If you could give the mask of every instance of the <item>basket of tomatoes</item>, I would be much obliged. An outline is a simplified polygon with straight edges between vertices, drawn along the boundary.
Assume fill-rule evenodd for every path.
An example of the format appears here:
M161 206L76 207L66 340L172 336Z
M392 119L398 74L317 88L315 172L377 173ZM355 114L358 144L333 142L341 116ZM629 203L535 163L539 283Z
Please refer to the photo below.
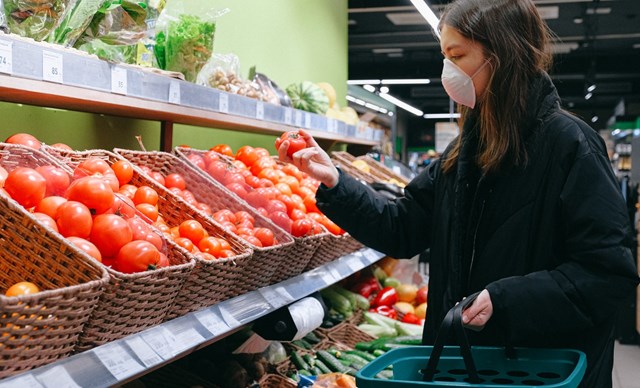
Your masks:
M174 187L170 189L183 200L191 203L203 213L211 217L215 223L250 247L253 252L240 268L228 297L233 297L269 285L271 278L279 263L287 258L287 253L293 244L293 239L274 224L249 206L245 205L217 183L206 177L185 160L173 154L156 151L151 152L116 149L115 152L144 169L149 176L163 175L167 177L177 173L184 181L184 188L180 190Z
M158 217L161 197L128 162L109 151L93 150L78 152L43 146L44 150L73 171L71 183L65 192L66 203L61 204L58 213L71 202L74 206L76 219L70 217L69 226L61 229L60 233L69 239L84 238L81 245L105 266L110 276L110 281L80 339L79 350L86 350L140 331L163 322L173 307L179 293L190 277L195 265L193 257L154 226L152 220ZM58 218L58 226L62 225Z
M70 179L70 172L43 152L23 146L2 143L0 147L0 201L0 283L0 379L5 377L44 365L72 354L76 348L77 341L95 308L109 280L109 275L103 266L58 233L55 221L43 212L39 205L50 191L61 189Z
M301 172L294 166L282 163L271 157L266 149L243 146L234 155L229 148L223 149L219 145L207 151L181 147L175 149L175 153L198 168L199 173L214 182L245 208L250 208L275 224L289 236L294 242L285 259L275 264L271 283L275 283L300 274L306 267L310 259L328 235L326 229L309 214L301 193L312 191L302 183L313 184L310 180L304 181Z

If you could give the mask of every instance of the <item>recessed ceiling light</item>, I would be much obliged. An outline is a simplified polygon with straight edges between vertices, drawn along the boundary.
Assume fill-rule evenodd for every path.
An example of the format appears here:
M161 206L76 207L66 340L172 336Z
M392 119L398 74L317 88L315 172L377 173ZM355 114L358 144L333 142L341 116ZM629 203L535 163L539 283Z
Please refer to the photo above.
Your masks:
M558 19L559 15L559 7L557 6L541 6L537 7L538 12L542 19Z
M371 51L375 54L383 54L398 53L402 53L404 49L400 48L375 48Z
M582 24L584 20L582 19L584 18L576 17L572 21L576 24Z
M348 20L348 25L355 25L358 23L355 20L351 19Z
M589 15L597 14L598 15L610 14L611 12L611 8L609 7L600 7L596 8L587 8L586 13Z
M640 49L640 43L634 43L632 47L635 49Z

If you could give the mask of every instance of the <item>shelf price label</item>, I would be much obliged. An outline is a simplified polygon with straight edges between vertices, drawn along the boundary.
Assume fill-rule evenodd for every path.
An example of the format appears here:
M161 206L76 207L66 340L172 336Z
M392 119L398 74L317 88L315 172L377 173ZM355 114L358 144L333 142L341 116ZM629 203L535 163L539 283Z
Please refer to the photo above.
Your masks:
M135 336L125 340L125 341L136 355L143 363L146 367L150 367L158 364L163 361L161 357L156 354L154 350L139 336Z
M364 255L370 262L371 263L375 262L378 260L378 256L374 253L374 251L370 249L366 249L363 253L364 253Z
M13 42L11 42L0 40L0 72L8 74L13 74L12 59L12 54Z
M111 343L96 348L92 350L98 357L102 363L115 378L121 381L138 373L146 369L133 358L129 354L126 349L119 344L115 343Z
M207 310L202 310L195 313L196 319L210 332L215 336L222 335L230 330L229 326L225 323L221 315L217 313L211 309L205 309Z
M219 310L223 320L227 324L229 328L235 328L241 326L241 323L229 312L227 310L223 305L219 305Z
M338 123L336 119L331 119L330 117L327 121L328 123L327 128L328 126L328 131L332 133L337 133L338 129Z
M117 66L113 66L111 69L111 88L112 92L118 94L127 95L128 84L127 83L127 69Z
M335 283L337 279L335 277L331 271L327 270L323 270L321 273L321 275L323 282L327 285L331 285Z
M174 355L172 351L172 347L175 342L175 337L168 329L164 328L159 328L146 333L145 332L142 336L143 339L157 354L165 360L171 359Z
M304 127L307 128L311 128L311 114L309 113L304 113Z
M219 96L219 111L223 113L228 113L229 111L229 98L228 94L224 93L220 93Z
M282 286L277 287L267 287L259 289L260 294L263 296L272 307L277 308L290 303L296 299Z
M292 125L293 123L293 111L291 108L285 107L284 110L284 123L288 125Z
M81 388L73 379L65 368L61 366L56 366L43 373L36 377L39 383L46 387L57 388Z
M8 382L4 384L0 381L0 387L6 386L7 387L14 386L12 387L31 388L43 388L43 385L39 383L33 375L29 374L25 374L12 379Z
M302 127L303 123L303 112L299 110L296 110L295 112L295 116L294 123L296 127Z
M261 101L257 101L256 108L256 119L260 120L264 120L264 103Z
M43 58L43 80L56 83L63 83L63 57L61 53L54 52L43 50L42 54Z
M181 104L181 98L180 83L177 81L171 81L169 87L169 91L168 102L173 104L177 104L177 105Z
M181 353L186 350L194 347L203 342L204 342L204 337L193 328L190 328L175 335L176 341L174 347L174 355Z
M353 258L349 258L349 260L346 260L346 265L354 272L355 272L359 271L362 267L361 263L358 259L358 261L355 260L358 258L354 257Z

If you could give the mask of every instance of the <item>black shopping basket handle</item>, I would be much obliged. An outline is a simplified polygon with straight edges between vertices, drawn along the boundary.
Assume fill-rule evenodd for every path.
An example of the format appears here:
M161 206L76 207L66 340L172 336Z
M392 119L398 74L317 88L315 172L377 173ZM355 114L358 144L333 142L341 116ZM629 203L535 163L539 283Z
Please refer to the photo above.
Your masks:
M444 319L437 334L435 342L426 367L423 371L423 381L428 382L433 381L434 375L446 341L452 328L454 328L456 337L467 371L469 378L468 383L477 383L481 381L478 375L477 371L468 340L462 321L462 311L476 299L480 292L476 292L468 297L449 310Z

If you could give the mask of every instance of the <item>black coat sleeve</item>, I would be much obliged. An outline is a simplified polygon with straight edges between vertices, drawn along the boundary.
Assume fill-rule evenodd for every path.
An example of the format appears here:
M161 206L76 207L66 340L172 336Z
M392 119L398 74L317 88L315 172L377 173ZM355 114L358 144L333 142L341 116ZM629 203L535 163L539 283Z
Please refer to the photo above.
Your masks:
M524 276L510 277L493 282L487 286L494 308L494 316L503 327L509 328L511 339L517 341L591 329L611 318L619 306L631 293L638 283L637 271L629 247L629 220L624 202L606 156L603 152L592 152L575 159L560 194L560 217L563 245L557 267L551 270L534 272Z
M434 162L406 186L404 197L394 200L389 200L342 171L338 184L331 189L321 186L318 190L316 196L318 208L333 221L359 241L367 246L397 258L409 258L429 247L431 232L431 222L433 209L434 183L439 170L439 162Z

